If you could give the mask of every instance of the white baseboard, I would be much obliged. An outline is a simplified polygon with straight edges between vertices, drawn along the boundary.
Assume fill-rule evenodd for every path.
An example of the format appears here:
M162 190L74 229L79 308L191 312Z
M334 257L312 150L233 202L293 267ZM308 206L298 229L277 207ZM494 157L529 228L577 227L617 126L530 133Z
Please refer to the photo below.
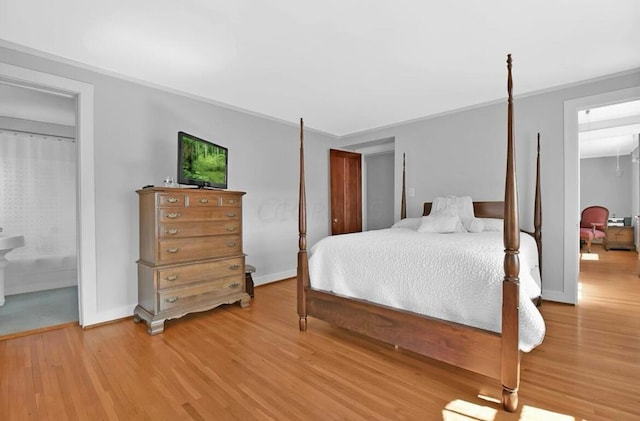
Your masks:
M296 269L292 269L290 270L284 271L276 273L264 275L257 277L253 277L254 285L263 285L269 283L278 281L294 277L298 274Z
M563 303L570 304L576 304L571 297L567 296L571 294L567 294L561 291L545 290L542 295L543 300Z

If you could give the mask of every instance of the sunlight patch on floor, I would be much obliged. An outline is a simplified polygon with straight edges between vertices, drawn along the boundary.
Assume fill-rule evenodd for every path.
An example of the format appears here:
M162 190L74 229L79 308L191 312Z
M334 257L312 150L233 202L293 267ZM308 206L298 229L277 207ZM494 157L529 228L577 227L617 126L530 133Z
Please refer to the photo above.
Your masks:
M491 421L495 420L499 410L485 406L472 403L459 399L448 403L442 413L444 421L470 420L483 421ZM576 419L572 416L530 406L524 405L521 408L519 421L538 421L542 420L549 421L576 421ZM478 397L492 402L500 404L500 400L494 399L479 395Z
M581 260L594 261L598 261L599 259L599 255L596 253L581 253Z
M576 419L571 416L550 411L546 410L525 405L523 405L519 419L520 421L531 420L559 421L573 421Z
M461 420L470 420L493 421L497 413L496 409L468 402L463 400L458 399L448 403L442 413L444 421Z

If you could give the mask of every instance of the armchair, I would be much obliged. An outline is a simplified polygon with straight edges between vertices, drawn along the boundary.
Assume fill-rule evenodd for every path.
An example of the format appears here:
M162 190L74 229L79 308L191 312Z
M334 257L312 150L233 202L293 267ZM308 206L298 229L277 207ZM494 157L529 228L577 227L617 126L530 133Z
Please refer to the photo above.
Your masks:
M587 251L591 253L591 244L593 239L601 239L604 247L608 252L607 237L607 224L609 213L607 208L600 206L591 206L584 209L581 214L580 231L580 240L585 242L587 246Z

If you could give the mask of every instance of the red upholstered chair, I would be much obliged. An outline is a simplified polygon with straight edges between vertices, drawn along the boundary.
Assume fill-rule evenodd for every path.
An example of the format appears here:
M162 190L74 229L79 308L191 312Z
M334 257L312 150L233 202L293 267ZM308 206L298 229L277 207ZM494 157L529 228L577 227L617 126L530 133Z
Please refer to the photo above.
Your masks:
M609 213L607 208L600 206L591 206L586 208L582 212L580 226L580 240L586 242L588 252L591 252L591 244L593 239L601 239L604 247L608 251L607 241L606 237L607 231L607 224Z

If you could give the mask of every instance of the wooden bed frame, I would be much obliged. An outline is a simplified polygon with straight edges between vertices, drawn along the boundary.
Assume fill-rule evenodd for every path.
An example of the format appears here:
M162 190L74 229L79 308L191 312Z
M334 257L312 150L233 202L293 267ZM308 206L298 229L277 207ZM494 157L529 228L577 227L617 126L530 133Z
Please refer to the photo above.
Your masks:
M306 331L308 315L382 341L501 381L502 387L502 405L507 411L514 412L518 406L518 393L520 374L520 352L518 346L519 310L519 257L520 233L518 213L513 126L513 112L511 54L507 57L508 75L507 158L504 202L474 202L474 208L477 217L489 217L504 218L504 244L505 248L502 311L502 334L497 333L368 302L314 289L310 285L306 244L306 204L304 174L304 158L303 121L300 119L300 181L299 214L299 248L297 266L297 309L299 317L299 330ZM532 234L539 242L541 221L538 174L536 178L536 192L534 226L536 231ZM402 213L406 212L405 199L403 194Z

